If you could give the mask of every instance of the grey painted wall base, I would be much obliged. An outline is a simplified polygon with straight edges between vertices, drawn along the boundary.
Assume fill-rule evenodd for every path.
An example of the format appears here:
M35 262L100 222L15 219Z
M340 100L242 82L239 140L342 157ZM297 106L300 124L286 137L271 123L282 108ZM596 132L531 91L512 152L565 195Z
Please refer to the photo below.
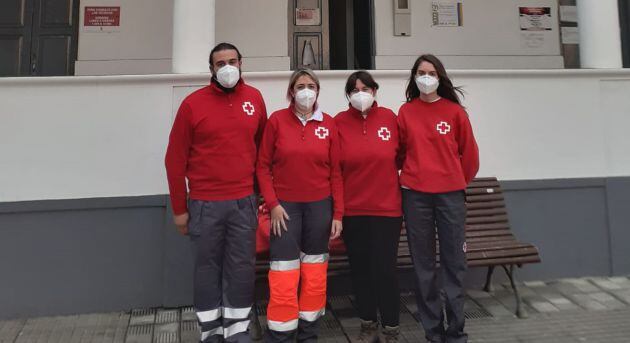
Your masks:
M169 201L166 195L155 196L0 203L0 319L35 316L127 310L134 308L186 305L192 303L192 257L188 238L178 235L173 227ZM536 244L544 261L540 264L524 266L518 273L519 280L542 280L564 277L630 275L630 249L625 248L630 239L630 176L625 178L515 181L502 182L513 231L519 240ZM483 282L485 268L470 269L467 279L467 286L478 288ZM331 293L346 292L349 288L348 280L338 280L339 287ZM496 281L505 280L501 273L496 272Z

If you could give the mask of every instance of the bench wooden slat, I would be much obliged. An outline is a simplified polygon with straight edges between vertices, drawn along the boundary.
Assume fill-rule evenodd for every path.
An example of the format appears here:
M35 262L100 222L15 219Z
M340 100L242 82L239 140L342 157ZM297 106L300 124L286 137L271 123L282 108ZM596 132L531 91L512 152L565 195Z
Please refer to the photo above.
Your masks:
M474 203L467 203L466 206L468 211L472 210L483 209L501 208L505 208L505 202L502 200L499 200L495 201L478 202Z
M492 194L476 195L466 196L466 200L468 203L483 202L494 201L499 200L503 200L503 195L500 193L496 193Z
M507 236L485 237L468 237L466 238L467 244L473 244L485 242L508 242L513 241L516 239L515 238L512 234Z
M472 224L489 223L506 222L508 221L508 217L505 213L505 215L498 215L479 217L466 218L466 224Z
M477 260L469 261L468 264L469 267L484 267L492 265L494 266L505 265L519 265L533 263L537 263L541 262L539 255L532 255L528 256L520 256L516 257L502 258L483 260Z
M467 260L484 259L501 258L506 257L525 256L534 255L538 254L538 250L532 246L524 246L526 247L512 248L498 248L495 250L488 250L488 249L467 253Z
M484 187L480 188L468 188L465 193L466 193L466 196L480 195L489 194L497 194L502 193L502 190L498 188L487 187Z
M496 177L476 177L471 183L471 184L475 184L479 182L485 182L498 181Z
M509 231L511 230L485 230L483 231L477 231L467 232L466 237L469 238L489 237L502 236L513 237L513 234Z
M466 231L480 231L484 230L501 229L508 229L510 228L508 223L506 222L500 222L496 223L487 223L471 224L466 226Z
M473 181L467 188L467 189L486 188L500 188L500 183L496 180L492 180L488 181Z
M507 215L506 209L504 208L493 208L489 209L480 209L468 210L467 212L467 216L468 218L475 217L490 216L499 215Z

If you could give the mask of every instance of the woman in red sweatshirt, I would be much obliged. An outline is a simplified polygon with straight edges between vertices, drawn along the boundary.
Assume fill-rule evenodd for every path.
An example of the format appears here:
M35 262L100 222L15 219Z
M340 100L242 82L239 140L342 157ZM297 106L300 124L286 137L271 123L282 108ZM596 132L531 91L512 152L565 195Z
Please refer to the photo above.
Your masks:
M292 74L287 92L287 98L290 102L289 107L275 112L270 117L262 138L256 170L261 192L271 213L270 262L269 278L270 298L267 313L268 329L266 342L293 342L296 334L299 342L317 340L317 323L319 318L324 315L326 302L326 286L328 259L328 241L340 235L342 227L343 205L343 185L340 172L338 138L337 129L333 118L322 112L317 103L320 86L318 78L311 70L299 69Z
M406 103L400 107L398 118L401 147L405 156L400 178L403 195L403 208L409 244L417 281L417 299L421 322L428 342L467 342L467 336L464 330L464 304L463 281L467 268L466 259L465 224L466 214L465 189L476 174L479 166L478 150L467 113L461 105L457 92L460 88L454 87L439 59L432 55L422 55L417 59L412 68L406 92ZM442 291L438 288L436 261L436 227L439 243ZM444 327L443 305L440 294L443 290L448 326Z
M342 176L344 181L344 193L345 209L343 221L343 237L348 252L355 297L362 328L354 341L368 343L377 342L379 327L376 313L380 311L383 337L383 342L396 342L399 335L399 314L400 304L396 270L397 252L402 223L401 194L398 177L397 155L399 151L398 129L395 114L389 109L378 106L374 99L379 86L367 71L357 71L349 76L345 88L346 96L350 102L349 108L335 117L340 139Z

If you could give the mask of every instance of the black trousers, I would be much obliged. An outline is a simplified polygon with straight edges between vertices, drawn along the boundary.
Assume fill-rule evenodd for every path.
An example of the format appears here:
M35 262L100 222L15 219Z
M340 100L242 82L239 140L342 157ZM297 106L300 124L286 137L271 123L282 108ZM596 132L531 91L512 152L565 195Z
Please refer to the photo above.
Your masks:
M420 317L427 339L432 342L467 343L467 336L464 332L464 301L463 281L467 268L465 234L466 209L464 191L432 194L403 189L403 207L409 244L413 262L417 284L417 299ZM436 227L439 242L440 262L440 271L436 267ZM441 276L442 289L445 296L445 305L442 301L438 284L438 276ZM445 331L444 325L443 304L446 311L448 327Z
M393 327L399 325L399 317L400 303L398 282L396 270L397 254L402 222L402 217L362 216L348 216L343 218L343 228L342 235L347 248L353 285L359 316L362 320L371 321L377 321L377 312L380 312L382 325Z

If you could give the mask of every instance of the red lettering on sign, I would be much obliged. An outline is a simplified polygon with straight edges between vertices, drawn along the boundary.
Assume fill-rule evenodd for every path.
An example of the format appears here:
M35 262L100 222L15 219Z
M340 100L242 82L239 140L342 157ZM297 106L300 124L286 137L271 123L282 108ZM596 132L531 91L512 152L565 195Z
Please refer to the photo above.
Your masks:
M120 7L85 7L84 18L84 26L120 26Z

